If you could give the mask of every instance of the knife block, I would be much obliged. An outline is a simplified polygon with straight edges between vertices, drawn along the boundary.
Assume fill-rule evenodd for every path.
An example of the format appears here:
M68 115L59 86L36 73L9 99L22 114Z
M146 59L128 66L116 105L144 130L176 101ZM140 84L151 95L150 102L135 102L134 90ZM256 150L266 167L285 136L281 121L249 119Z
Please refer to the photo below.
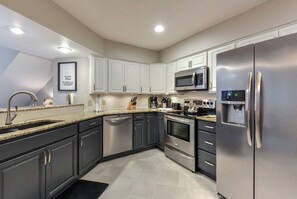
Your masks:
M133 106L131 102L129 102L128 105L127 109L130 110L135 110L136 108L136 104L134 105Z

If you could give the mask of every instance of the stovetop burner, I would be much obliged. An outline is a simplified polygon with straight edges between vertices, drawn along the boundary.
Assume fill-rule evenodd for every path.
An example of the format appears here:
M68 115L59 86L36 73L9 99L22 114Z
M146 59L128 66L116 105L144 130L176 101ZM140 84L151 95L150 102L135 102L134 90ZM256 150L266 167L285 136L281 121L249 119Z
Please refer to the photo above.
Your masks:
M198 116L213 115L217 114L216 113L215 108L215 100L211 99L203 99L199 100L187 99L184 102L184 107L182 112L179 112L165 113L169 115L181 117L193 119Z

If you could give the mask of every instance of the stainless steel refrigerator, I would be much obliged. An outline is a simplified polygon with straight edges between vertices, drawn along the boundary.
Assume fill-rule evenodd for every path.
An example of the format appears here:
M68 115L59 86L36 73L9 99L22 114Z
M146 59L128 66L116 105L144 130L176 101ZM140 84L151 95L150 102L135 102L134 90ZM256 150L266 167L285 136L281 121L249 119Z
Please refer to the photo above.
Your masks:
M219 194L229 199L290 199L297 198L297 35L295 34L232 50L218 55L217 68L217 190Z

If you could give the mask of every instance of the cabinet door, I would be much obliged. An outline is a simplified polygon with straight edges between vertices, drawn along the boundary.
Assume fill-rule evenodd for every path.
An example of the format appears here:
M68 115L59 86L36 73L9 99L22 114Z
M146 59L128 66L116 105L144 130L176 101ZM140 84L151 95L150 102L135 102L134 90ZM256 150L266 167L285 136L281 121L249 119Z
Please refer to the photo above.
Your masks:
M165 94L166 92L166 64L153 64L151 65L150 66L150 89L152 94Z
M150 67L149 65L141 64L140 67L140 93L145 94L149 94L150 92Z
M0 199L45 199L45 166L44 164L45 160L44 149L39 150L35 151L6 162L0 164Z
M180 71L189 69L189 65L190 59L189 57L187 58L185 58L177 61L177 71Z
M49 146L46 148L48 155L48 162L46 168L46 194L47 198L50 198L74 180L76 179L77 175L77 136L72 137Z
M157 118L156 114L148 114L147 117L147 131L148 139L147 144L149 145L153 145L157 143Z
M140 89L139 84L140 86L139 75L139 64L135 63L127 62L125 62L125 92L130 93L139 93Z
M209 78L209 92L216 92L216 72L217 58L217 54L230 50L235 48L235 44L231 43L233 44L231 44L214 49L208 51L208 65L210 69L209 72L210 73Z
M279 37L288 35L292 34L297 33L297 24L292 24L294 25L291 25L284 27L280 29L279 30L279 36L281 36Z
M207 52L203 52L203 53L198 54L191 57L190 60L191 58L190 64L190 68L195 68L203 66L206 66L207 64Z
M113 60L109 60L109 92L114 93L123 93L124 91L124 87L125 81L124 76L125 78L125 64L123 61Z
M236 47L241 47L246 46L252 44L258 43L264 41L276 38L278 37L278 30L276 30L274 31L269 32L262 34L258 35L244 39L236 43Z
M134 136L133 149L137 149L146 147L147 131L145 123L145 120L141 120L139 121L134 121Z
M89 59L90 67L89 65L90 75L90 93L103 93L107 92L107 60L103 58L93 57L95 56L90 56Z
M85 172L85 171L89 169L97 163L102 156L102 126L92 129L80 134L79 137L79 174L81 174Z
M174 94L176 93L175 88L175 72L177 72L176 62L173 62L167 65L167 75L166 80L167 78L166 87L166 93L169 94Z
M157 118L158 116L158 143L161 148L164 148L164 139L165 133L164 118L164 114L162 113L158 113Z

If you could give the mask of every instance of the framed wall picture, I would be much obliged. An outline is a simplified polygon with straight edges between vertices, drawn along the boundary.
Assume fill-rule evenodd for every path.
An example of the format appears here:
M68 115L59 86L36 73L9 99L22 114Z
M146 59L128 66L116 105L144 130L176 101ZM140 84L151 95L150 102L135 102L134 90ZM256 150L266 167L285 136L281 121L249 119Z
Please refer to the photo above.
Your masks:
M59 62L58 65L58 90L61 91L77 91L77 62Z

